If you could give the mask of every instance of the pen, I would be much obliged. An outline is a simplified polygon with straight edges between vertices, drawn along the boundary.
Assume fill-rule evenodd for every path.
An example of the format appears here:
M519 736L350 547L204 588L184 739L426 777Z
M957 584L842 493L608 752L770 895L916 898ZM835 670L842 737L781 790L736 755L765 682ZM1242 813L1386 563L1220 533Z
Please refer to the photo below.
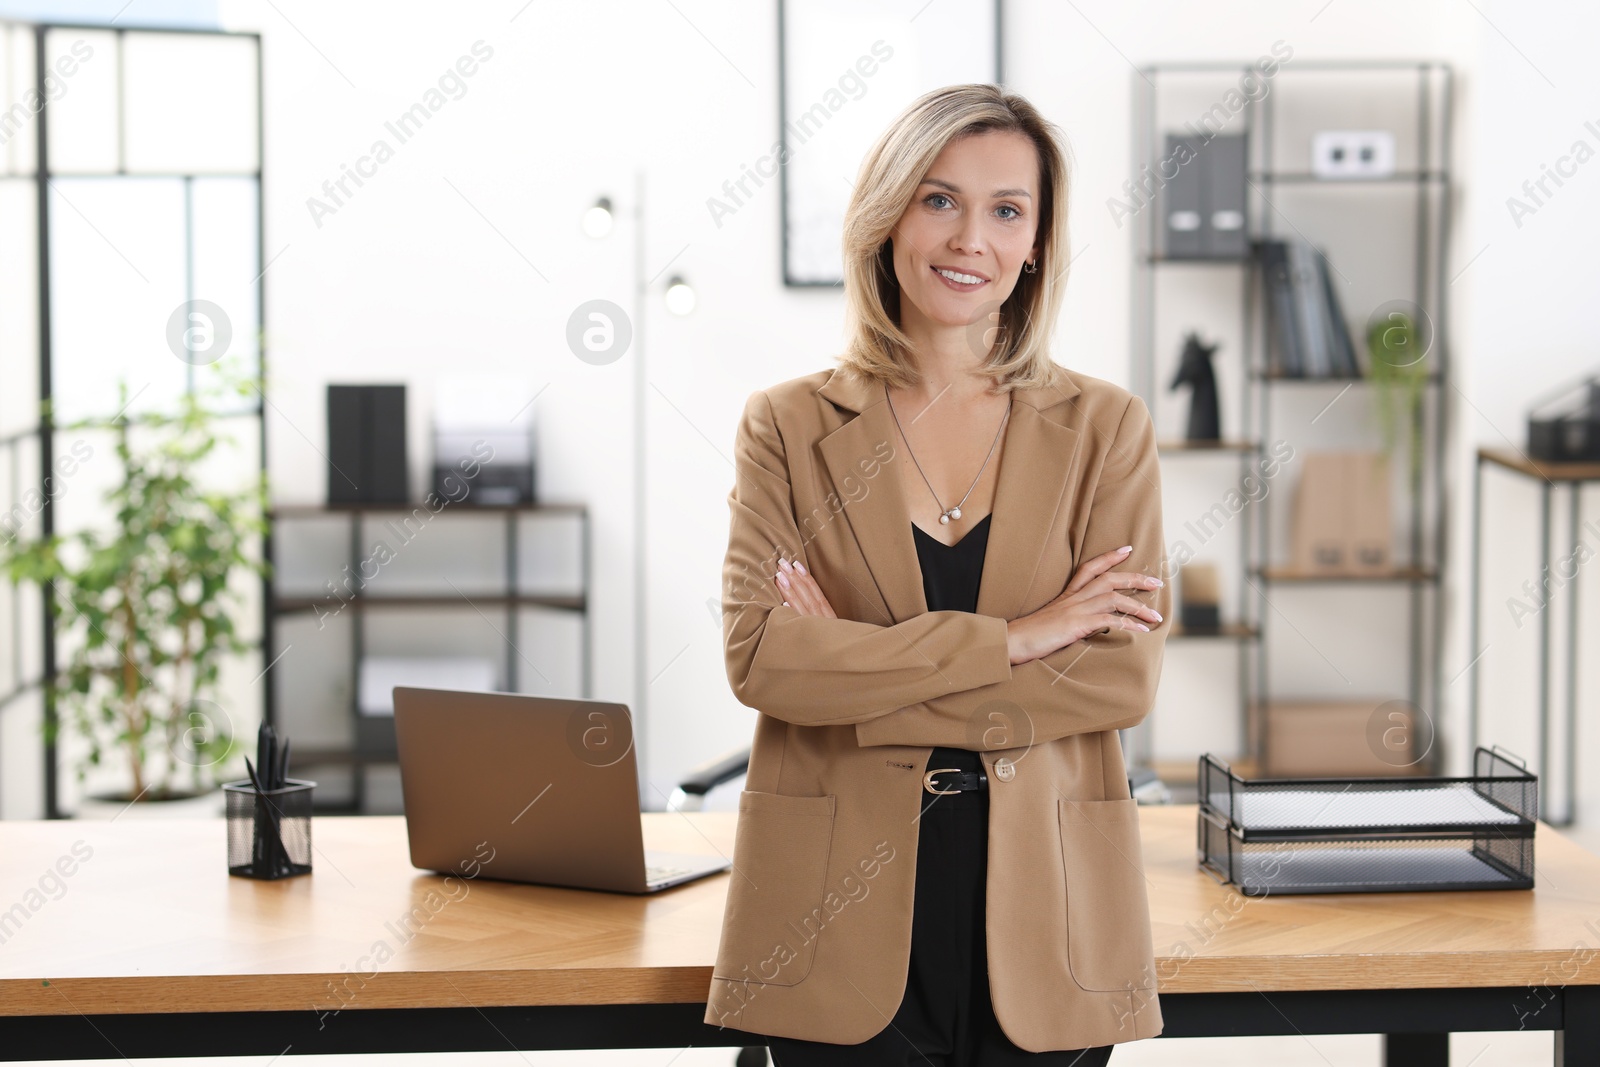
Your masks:
M279 833L277 820L272 810L272 802L263 788L261 778L247 756L245 761L248 774L257 791L257 803L255 811L256 836L253 861L260 864L256 871L264 871L269 876L276 876L281 865L280 858L285 852ZM261 833L264 821L269 833Z

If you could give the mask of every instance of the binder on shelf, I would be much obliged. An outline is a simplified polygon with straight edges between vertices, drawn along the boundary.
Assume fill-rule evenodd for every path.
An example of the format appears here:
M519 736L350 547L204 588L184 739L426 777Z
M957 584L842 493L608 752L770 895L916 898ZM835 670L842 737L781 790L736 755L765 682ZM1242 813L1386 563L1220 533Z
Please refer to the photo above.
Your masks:
M1167 159L1177 166L1176 173L1162 186L1161 197L1165 257L1173 259L1244 259L1249 253L1245 206L1247 149L1244 135L1216 135L1204 140L1170 132L1166 137Z
M1217 135L1208 140L1201 156L1202 201L1204 206L1203 231L1207 254L1214 258L1243 259L1248 257L1249 245L1246 227L1246 178L1247 156L1246 138L1242 135Z
M1167 258L1202 258L1204 253L1202 226L1201 177L1191 141L1182 135L1168 134L1166 138L1167 160L1188 160L1177 167L1177 173L1161 188L1164 252Z
M331 505L368 504L401 504L409 501L406 430L406 387L402 385L353 385L331 384L327 386L327 435L328 445L327 502Z

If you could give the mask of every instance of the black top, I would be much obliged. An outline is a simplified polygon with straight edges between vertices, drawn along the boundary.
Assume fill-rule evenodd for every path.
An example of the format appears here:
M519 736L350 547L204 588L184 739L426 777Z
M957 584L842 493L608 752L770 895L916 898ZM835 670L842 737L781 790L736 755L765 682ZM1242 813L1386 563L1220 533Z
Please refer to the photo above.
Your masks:
M992 513L980 520L954 545L945 545L913 523L913 534L921 569L928 610L952 610L976 612L980 583ZM983 767L976 751L938 746L933 749L928 767L956 767L966 770L979 770Z

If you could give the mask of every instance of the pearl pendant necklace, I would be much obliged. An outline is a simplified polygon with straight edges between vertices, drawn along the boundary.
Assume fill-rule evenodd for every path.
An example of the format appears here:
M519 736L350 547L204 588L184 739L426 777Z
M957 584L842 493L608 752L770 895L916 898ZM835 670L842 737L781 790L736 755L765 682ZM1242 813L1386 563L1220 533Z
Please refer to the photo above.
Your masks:
M907 451L923 478L941 511L939 522L943 525L947 525L953 520L958 520L962 517L961 506L979 482L991 458L1008 419L1011 405L1008 398L1008 405L985 460L971 486L958 502L949 509L945 509L918 462L895 412L885 383L885 396L902 438L906 442Z

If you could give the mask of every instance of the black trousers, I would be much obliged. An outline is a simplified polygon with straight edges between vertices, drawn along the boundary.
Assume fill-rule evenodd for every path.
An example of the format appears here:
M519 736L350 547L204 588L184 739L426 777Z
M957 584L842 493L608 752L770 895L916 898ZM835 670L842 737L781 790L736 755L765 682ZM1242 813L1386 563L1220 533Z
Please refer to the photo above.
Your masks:
M1113 1046L1035 1053L1020 1049L1003 1034L991 1008L986 951L985 914L989 795L986 789L939 795L924 792L924 811L920 820L912 936L907 987L902 1002L882 1031L862 1044L846 1045L772 1037L765 1038L776 1067L891 1067L954 1067L1026 1064L1048 1067L1105 1067ZM929 767L981 768L976 753L964 752L957 758L944 749L931 755Z

